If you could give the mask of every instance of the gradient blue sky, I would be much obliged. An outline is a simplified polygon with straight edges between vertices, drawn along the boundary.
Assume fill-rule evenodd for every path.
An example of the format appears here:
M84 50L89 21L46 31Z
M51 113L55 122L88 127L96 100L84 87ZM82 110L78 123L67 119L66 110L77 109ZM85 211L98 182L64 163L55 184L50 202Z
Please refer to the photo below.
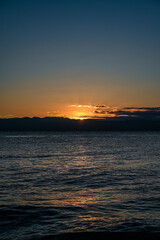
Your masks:
M1 63L0 66L0 82L1 86L0 91L0 117L9 116L44 116L48 114L57 116L68 115L65 112L70 111L67 106L78 104L96 105L103 104L111 106L128 107L156 107L160 105L160 0L133 0L124 1L120 0L105 1L99 0L15 0L2 0L0 3L0 27L1 31L0 46Z

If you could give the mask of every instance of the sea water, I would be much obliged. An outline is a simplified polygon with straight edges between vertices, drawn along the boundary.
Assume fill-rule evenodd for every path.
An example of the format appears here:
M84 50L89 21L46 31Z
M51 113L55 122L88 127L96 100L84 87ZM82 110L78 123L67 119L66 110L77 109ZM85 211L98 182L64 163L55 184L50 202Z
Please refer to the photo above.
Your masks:
M0 132L0 223L1 239L12 239L16 240L27 239L49 235L69 232L104 231L116 232L147 231L156 232L160 230L160 133L156 132Z

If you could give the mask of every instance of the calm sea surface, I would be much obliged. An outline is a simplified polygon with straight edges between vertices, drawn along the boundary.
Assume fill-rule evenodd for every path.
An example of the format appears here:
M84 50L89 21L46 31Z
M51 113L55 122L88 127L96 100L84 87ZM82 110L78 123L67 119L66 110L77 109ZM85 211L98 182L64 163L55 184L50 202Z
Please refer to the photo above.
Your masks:
M160 231L160 133L151 132L52 132L0 132L0 223L1 239L15 239L19 240L42 236L69 232L100 231L110 231L114 232L123 231L150 231L155 232Z

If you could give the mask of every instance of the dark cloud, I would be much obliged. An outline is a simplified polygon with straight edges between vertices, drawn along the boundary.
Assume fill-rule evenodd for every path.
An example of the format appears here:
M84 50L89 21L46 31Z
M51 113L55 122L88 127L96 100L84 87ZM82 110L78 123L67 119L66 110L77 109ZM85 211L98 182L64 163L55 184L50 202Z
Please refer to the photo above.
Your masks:
M106 111L100 110L95 110L94 113L99 114L106 114Z
M98 105L95 107L99 108L103 108L107 106L105 105Z
M128 116L132 116L144 118L155 118L160 117L160 111L152 110L148 110L146 111L142 111L128 112L127 113Z
M133 117L148 118L155 118L160 117L160 109L159 107L157 108L131 108L127 110L129 111L124 110L120 110L113 113L117 116L124 116Z
M116 108L106 108L105 110L104 106L101 110L101 107L98 107L98 109L94 111L94 113L100 115L100 114L105 116L103 117L131 117L142 118L151 119L160 118L160 107L143 107L135 108L137 107Z
M136 108L132 107L126 107L122 109L129 110L134 110L132 109L139 110L149 110L156 111L160 111L160 107L141 107L137 108L136 106Z
M117 110L115 111L109 111L106 113L111 114L117 116L129 116L129 114L127 114L131 112L127 111L129 112L121 110Z

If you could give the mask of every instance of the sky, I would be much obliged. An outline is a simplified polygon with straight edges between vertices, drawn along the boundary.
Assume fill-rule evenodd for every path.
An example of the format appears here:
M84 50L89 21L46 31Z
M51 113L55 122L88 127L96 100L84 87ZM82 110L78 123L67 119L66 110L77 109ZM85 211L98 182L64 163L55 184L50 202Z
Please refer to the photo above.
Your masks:
M160 100L160 0L61 0L0 0L0 29L1 33L0 46L0 118L21 117L31 117L36 116L41 117L50 116L76 118L74 119L94 118L114 116L121 111L122 114L130 112L159 110Z

